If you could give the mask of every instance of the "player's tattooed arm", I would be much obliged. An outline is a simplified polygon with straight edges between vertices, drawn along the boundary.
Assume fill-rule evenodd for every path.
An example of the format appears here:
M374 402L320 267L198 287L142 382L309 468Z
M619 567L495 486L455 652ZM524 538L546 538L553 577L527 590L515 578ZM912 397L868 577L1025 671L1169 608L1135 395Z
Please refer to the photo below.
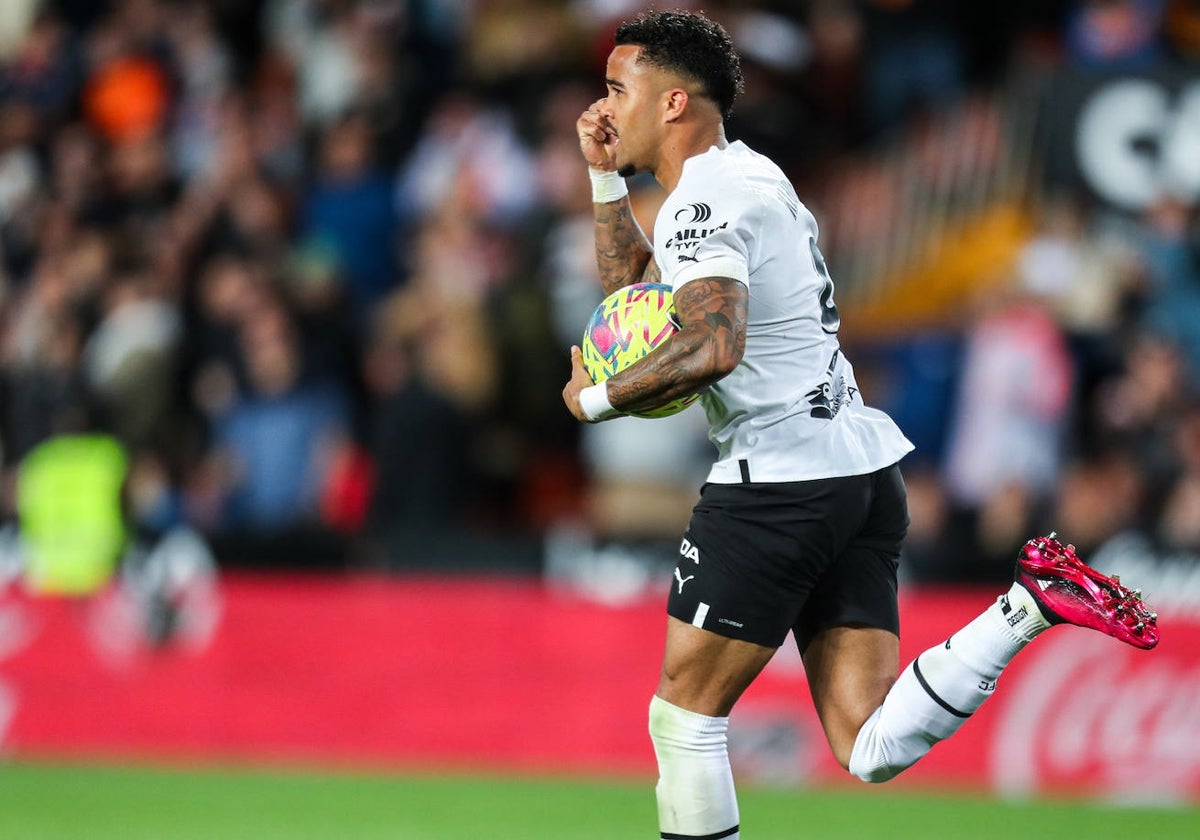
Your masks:
M674 304L682 329L653 353L608 380L608 397L613 406L624 412L650 409L677 398L689 395L721 379L735 368L742 358L745 349L748 294L746 285L732 278L710 277L688 282L674 292Z
M654 266L652 245L636 220L628 196L616 201L594 205L596 257L604 290L606 295L626 286L639 282L650 282L658 277L658 269Z
M647 264L640 282L647 283L662 283L661 272L655 259L651 258Z

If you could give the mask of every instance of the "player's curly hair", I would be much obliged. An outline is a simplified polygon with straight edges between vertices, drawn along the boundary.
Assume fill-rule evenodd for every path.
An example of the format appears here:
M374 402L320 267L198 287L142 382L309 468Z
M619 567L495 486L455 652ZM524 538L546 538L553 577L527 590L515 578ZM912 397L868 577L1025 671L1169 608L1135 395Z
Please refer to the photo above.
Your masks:
M734 101L744 86L739 57L727 32L721 25L698 13L680 10L645 12L622 24L616 29L615 44L641 46L640 60L679 74L701 86L703 93L715 103L726 118L730 115Z

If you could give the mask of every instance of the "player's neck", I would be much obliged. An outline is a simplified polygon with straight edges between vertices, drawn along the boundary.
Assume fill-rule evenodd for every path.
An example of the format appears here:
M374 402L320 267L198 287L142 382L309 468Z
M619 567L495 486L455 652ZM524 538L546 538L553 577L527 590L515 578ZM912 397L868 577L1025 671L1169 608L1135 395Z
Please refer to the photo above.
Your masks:
M721 150L729 146L725 135L723 122L681 126L663 145L659 163L654 172L655 178L668 193L674 190L682 175L683 166L687 159L704 153L714 146Z

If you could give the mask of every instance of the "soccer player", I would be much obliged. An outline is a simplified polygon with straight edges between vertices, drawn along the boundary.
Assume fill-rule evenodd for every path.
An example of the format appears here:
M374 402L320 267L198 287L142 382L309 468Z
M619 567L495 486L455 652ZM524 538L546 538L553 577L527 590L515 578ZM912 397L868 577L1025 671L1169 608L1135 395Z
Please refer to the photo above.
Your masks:
M726 31L706 17L688 12L654 12L621 24L606 66L607 94L578 118L577 135L592 178L597 258L606 293L642 280L671 284L681 330L652 354L603 383L593 385L574 346L564 400L578 420L596 422L700 391L718 454L687 528L670 591L664 660L648 723L659 766L657 795L662 838L737 838L739 817L726 746L728 714L791 630L801 653L816 710L836 760L860 779L878 783L894 777L959 727L990 695L1004 666L1027 644L1054 623L1088 626L1143 649L1158 643L1157 623L1136 594L1086 566L1052 535L1030 541L1019 551L1014 584L978 617L899 671L896 567L908 521L905 492L897 462L913 447L887 415L864 405L850 363L839 348L834 288L817 245L817 224L777 165L739 142L728 142L723 123L743 82L738 59ZM655 220L652 244L635 222L623 177L650 171L669 194Z

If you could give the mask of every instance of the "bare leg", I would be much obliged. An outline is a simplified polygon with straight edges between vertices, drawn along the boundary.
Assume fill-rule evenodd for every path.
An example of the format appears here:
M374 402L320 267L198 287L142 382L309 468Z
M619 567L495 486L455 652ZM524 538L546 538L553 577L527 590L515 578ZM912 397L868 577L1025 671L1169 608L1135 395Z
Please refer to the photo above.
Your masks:
M843 767L848 768L851 754L858 733L864 722L877 710L897 678L899 637L889 631L873 628L845 626L827 629L817 635L802 654L804 664L815 708L833 753Z
M771 659L776 649L727 638L691 625L672 617L668 617L665 654L657 695L673 705L701 714L712 716L727 716L740 696Z

